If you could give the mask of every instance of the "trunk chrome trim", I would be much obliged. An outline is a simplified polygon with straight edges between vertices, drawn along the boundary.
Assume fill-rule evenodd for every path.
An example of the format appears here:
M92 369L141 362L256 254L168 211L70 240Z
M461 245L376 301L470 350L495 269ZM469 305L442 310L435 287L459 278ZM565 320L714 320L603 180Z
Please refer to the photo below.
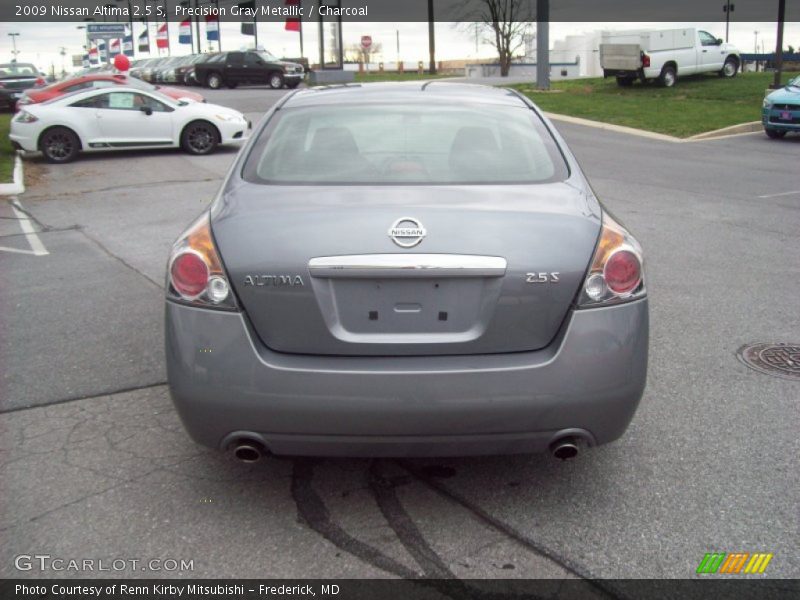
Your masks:
M451 254L372 254L323 257L311 258L307 266L312 277L323 278L409 278L432 277L501 277L506 274L507 260L501 257Z

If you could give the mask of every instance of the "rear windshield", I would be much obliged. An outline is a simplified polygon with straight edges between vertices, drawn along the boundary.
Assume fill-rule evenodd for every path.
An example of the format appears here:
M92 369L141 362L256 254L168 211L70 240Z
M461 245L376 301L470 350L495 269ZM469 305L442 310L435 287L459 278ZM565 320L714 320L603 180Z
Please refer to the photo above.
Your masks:
M535 113L525 106L466 105L458 106L443 103L419 105L352 105L318 106L282 109L275 114L256 140L243 168L243 177L250 182L268 184L451 184L540 183L564 180L568 175L567 167L554 140Z

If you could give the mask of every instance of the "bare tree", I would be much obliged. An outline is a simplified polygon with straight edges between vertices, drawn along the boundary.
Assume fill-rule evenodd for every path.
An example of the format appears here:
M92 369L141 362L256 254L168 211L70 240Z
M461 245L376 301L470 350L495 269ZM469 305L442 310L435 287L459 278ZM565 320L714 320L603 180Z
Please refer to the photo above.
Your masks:
M475 0L469 4L476 6L473 12L467 19L480 23L490 34L487 41L493 45L498 52L501 76L508 76L512 59L515 53L523 44L523 37L531 17L529 0Z
M382 43L378 42L373 44L370 48L366 49L361 45L356 43L347 45L344 50L345 60L347 62L358 62L366 64L370 63L371 57L382 54Z

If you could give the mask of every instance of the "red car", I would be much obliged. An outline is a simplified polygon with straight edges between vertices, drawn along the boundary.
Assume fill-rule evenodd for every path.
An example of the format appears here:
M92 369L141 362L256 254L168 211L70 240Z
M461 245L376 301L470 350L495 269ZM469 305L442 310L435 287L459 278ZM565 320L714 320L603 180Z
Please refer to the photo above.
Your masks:
M152 85L139 79L122 74L104 73L95 73L64 80L42 88L30 89L17 101L17 107L46 101L61 95L85 89L122 85L130 86L150 91L157 91L177 100L182 99L188 99L200 102L206 101L202 95L189 90L164 86Z

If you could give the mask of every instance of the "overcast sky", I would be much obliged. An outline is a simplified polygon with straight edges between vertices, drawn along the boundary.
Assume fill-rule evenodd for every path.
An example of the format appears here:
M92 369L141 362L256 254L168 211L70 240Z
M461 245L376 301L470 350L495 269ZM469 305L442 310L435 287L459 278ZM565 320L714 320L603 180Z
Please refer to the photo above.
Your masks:
M49 70L52 64L60 73L62 57L58 54L62 46L66 51L65 67L70 70L71 55L80 53L85 42L84 31L77 29L77 23L0 23L0 61L11 60L12 38L6 34L15 32L19 61L35 63L41 70ZM427 23L345 23L342 28L345 46L358 43L363 35L371 35L375 44L382 44L383 52L376 60L393 61L397 58L396 41L399 30L401 58L406 61L427 60L428 50ZM470 30L469 24L435 23L436 60L475 58L491 59L494 55L493 47L479 38L476 52L474 29ZM569 34L605 29L617 29L695 27L706 30L719 37L724 37L725 23L551 23L550 43ZM279 56L296 57L300 54L298 33L285 31L282 22L260 22L259 26L259 45ZM762 44L766 51L774 51L776 40L776 23L731 23L730 41L735 44L744 52L753 52L755 41L754 31L758 31L759 50ZM239 49L253 42L253 37L241 35L239 23L223 22L221 26L222 50ZM304 55L314 61L318 55L316 26L305 26L304 31ZM173 55L188 54L191 46L178 44L178 23L170 23L171 50ZM784 45L800 46L800 23L786 23ZM151 47L154 53L149 55L137 53L137 57L156 56L154 39L155 25L151 24ZM216 49L216 42L207 42L203 39L203 49ZM136 36L144 29L142 23L134 23ZM201 34L204 38L204 26L201 22Z

